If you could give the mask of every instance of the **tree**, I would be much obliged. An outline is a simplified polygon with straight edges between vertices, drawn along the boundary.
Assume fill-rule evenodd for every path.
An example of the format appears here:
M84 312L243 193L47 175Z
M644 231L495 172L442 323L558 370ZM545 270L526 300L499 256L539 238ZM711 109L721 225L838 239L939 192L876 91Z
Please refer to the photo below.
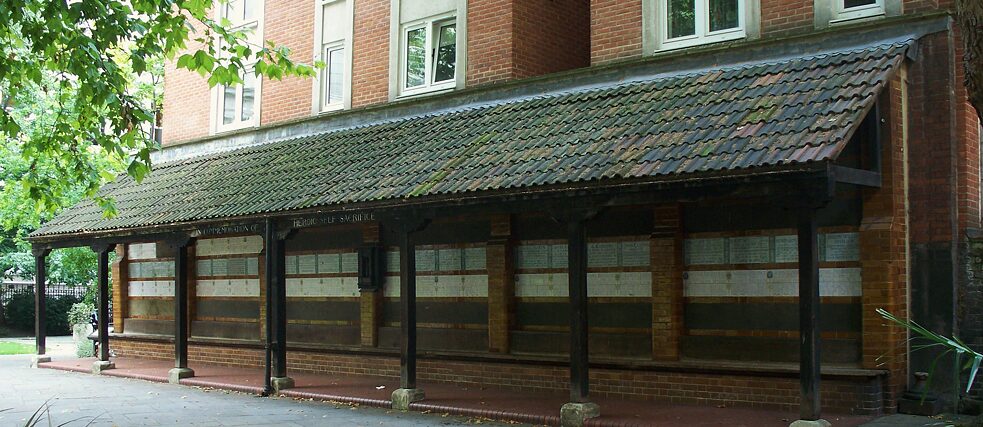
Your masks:
M157 147L150 133L158 106L142 103L133 86L152 70L147 65L161 58L176 59L177 67L201 73L211 85L241 84L246 63L250 63L254 74L277 80L287 75L312 76L313 67L290 60L289 50L266 41L262 46L250 44L246 30L229 30L229 21L211 18L212 0L0 0L0 101L0 136L13 143L26 165L22 175L5 183L19 182L37 207L51 213L73 198L65 195L80 189L83 197L93 197L110 216L114 212L112 200L97 197L99 186L115 177L113 170L105 170L105 162L122 165L122 169L139 181L151 168L150 153ZM34 116L17 116L6 107L28 96L43 96L54 100L52 108ZM184 53L190 41L200 47ZM228 0L220 0L219 7L225 7Z
M956 0L957 13L956 18L964 43L964 52L965 82L970 103L976 110L979 117L983 121L983 1L977 0Z

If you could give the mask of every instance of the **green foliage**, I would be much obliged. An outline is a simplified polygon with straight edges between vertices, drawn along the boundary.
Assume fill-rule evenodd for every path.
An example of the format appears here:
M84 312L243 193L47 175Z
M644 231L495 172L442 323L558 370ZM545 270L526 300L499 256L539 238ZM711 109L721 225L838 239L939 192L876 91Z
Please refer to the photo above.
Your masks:
M94 346L92 341L86 338L87 339L82 339L76 342L76 356L80 358L93 357L95 354Z
M5 306L4 312L6 324L13 328L27 331L33 330L35 321L34 292L23 292L15 294ZM46 299L46 334L50 336L69 335L71 331L67 314L73 304L79 301L75 298L70 296L48 297Z
M971 390L983 361L983 355L971 348L957 337L949 338L929 330L915 322L907 319L901 319L883 309L877 308L876 312L884 318L899 326L904 327L926 341L924 344L912 344L911 348L914 351L931 348L936 348L942 350L932 362L929 373L930 380L938 361L947 354L954 353L958 356L957 360L961 360L964 356L967 359L961 370L970 372L966 389L967 393Z
M68 324L71 325L89 324L92 312L95 311L95 305L85 302L80 302L72 305L67 315Z
M0 88L4 108L0 108L0 134L6 139L5 148L20 155L17 177L5 180L5 187L18 186L32 203L18 208L35 208L50 214L63 207L75 192L94 199L110 216L115 210L112 201L98 196L97 189L122 169L139 181L151 170L150 153L157 147L150 133L160 107L159 96L153 94L148 102L145 83L159 81L162 58L176 58L176 66L202 74L212 86L242 83L243 71L251 68L256 75L278 80L289 75L314 76L313 67L290 60L288 49L270 42L251 42L247 31L229 29L229 21L211 16L212 0L118 0L94 1L0 0ZM182 54L189 42L201 47ZM42 105L38 112L20 106Z

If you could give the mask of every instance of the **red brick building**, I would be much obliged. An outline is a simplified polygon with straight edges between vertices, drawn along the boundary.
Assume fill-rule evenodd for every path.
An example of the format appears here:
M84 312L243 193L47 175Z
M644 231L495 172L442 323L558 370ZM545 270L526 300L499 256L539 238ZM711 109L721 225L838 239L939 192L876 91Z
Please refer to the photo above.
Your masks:
M192 375L195 362L263 367L265 346L272 343L274 387L289 387L289 372L355 373L402 377L401 400L417 400L416 379L547 390L570 388L572 403L588 403L591 395L756 407L801 407L803 419L818 419L820 406L835 412L873 414L893 411L913 371L926 369L925 357L907 353L905 331L886 326L874 310L881 307L947 333L960 332L961 292L969 286L967 234L980 228L979 125L963 88L959 34L952 26L949 0L319 0L315 2L236 0L216 12L264 39L290 47L297 61L326 63L316 79L259 80L250 76L242 86L210 88L201 76L168 65L165 77L164 140L154 173L141 184L124 178L103 190L118 201L120 216L104 220L95 205L85 201L31 235L39 256L52 247L85 244L120 254L113 268L114 333L108 345L120 356L176 359L180 375ZM568 415L590 415L590 404L568 407Z

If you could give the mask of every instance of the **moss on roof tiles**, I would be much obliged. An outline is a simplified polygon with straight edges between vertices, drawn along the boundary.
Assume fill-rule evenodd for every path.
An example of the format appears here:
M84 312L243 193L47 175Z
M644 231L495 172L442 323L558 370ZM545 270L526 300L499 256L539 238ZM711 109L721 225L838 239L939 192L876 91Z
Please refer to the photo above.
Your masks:
M353 127L158 165L140 184L125 175L104 187L99 194L116 200L119 215L108 220L92 201L82 201L47 223L31 237L133 228L310 208L566 183L618 179L635 179L826 160L838 153L884 85L902 61L909 43L894 43L839 52L707 70L507 101Z

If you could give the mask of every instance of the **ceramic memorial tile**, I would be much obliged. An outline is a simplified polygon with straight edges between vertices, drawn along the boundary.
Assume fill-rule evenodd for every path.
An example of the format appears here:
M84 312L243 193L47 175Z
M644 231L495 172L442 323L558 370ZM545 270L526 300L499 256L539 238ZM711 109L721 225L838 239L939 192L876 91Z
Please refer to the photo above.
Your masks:
M246 262L247 272L248 275L255 276L259 274L258 267L259 259L256 257L250 257L246 258Z
M550 268L561 269L566 269L568 265L568 244L555 244L550 246L549 265Z
M859 261L859 233L827 233L825 239L825 261Z
M400 272L400 255L398 250L396 251L386 251L385 261L387 269L385 270L388 272Z
M621 265L626 267L649 266L651 262L650 257L650 243L647 239L640 241L631 241L621 242L621 252L622 260Z
M440 249L438 252L439 271L456 271L463 270L463 258L462 260L463 250L458 248L453 248L449 249Z
M317 269L319 274L326 274L341 273L341 254L335 253L322 253L317 255L317 261L318 265Z
M749 237L733 237L728 239L729 243L730 264L768 263L770 260L770 238L767 236L753 236Z
M540 269L549 267L549 247L546 245L521 245L516 248L516 264L519 269Z
M317 274L317 260L316 255L310 254L303 255L297 255L297 274Z
M589 243L587 246L587 259L588 267L615 267L619 266L619 252L620 244L615 242L606 242L602 243Z
M793 263L798 262L798 244L796 235L782 235L774 237L774 262L779 263Z
M415 263L417 272L429 272L436 271L436 251L431 249L427 249L423 250L416 250L415 254L416 256Z
M697 238L693 239L685 239L684 246L685 264L690 265L713 264L723 264L727 263L726 250L726 238Z
M465 269L470 271L477 270L486 270L486 248L482 247L477 247L475 248L466 248L464 251L465 258L464 263Z
M358 254L355 252L347 252L341 254L341 273L358 273Z

